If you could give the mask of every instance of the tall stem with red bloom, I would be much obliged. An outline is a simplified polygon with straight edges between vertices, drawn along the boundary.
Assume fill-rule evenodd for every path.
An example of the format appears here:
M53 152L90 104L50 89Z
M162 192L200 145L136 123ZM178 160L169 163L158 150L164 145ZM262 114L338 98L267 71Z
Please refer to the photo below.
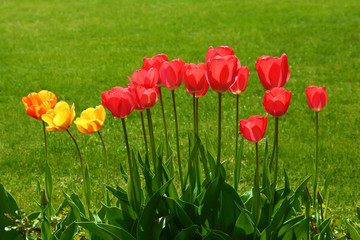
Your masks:
M221 100L222 94L228 90L233 84L235 80L235 77L238 64L239 61L237 57L233 55L228 55L223 57L219 56L216 56L207 60L206 64L207 70L207 78L211 87L214 91L218 93L218 103L219 101L218 110L218 143L217 160L216 175L218 175L219 170L219 166L221 163Z
M317 87L312 85L312 86L307 87L305 91L309 108L316 113L316 142L315 146L316 150L315 169L315 174L314 187L313 192L314 190L314 201L313 203L315 207L316 201L316 197L318 181L317 179L318 177L319 154L317 153L319 152L318 147L318 125L319 123L318 114L326 104L327 102L327 95L325 86L321 87Z

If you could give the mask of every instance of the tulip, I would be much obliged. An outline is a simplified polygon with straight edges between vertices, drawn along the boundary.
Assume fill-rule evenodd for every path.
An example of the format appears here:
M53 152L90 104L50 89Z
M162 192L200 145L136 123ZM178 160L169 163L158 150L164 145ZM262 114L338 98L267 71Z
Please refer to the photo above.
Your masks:
M221 56L234 55L234 50L228 46L220 46L215 49L211 46L210 46L206 55L205 60L206 62L210 59L216 56Z
M318 157L319 159L318 148L319 150L318 143L318 133L319 117L318 119L319 111L326 105L327 101L327 95L325 86L321 87L317 87L312 85L312 86L307 87L305 91L309 108L316 113L316 142L315 146L316 150L315 167L315 172L314 176L315 180L314 187L313 192L314 190L314 203L313 201L314 207L316 203L316 199L318 172L318 166L319 162Z
M312 111L318 112L326 105L327 101L327 95L325 86L321 87L317 87L312 85L312 86L307 87L305 91L306 92L307 102L307 103L309 107Z
M275 87L283 87L289 79L290 75L287 57L286 54L282 54L281 58L275 57L263 56L257 59L255 65L259 78L263 86L266 90L270 90Z
M133 97L135 103L134 108L139 111L142 111L146 109L151 108L157 103L158 99L158 88L156 85L153 87L148 89L144 87L130 84L128 84L127 87L131 93Z
M243 136L245 138L250 141L254 142L258 142L259 141L263 138L266 131L267 125L267 116L264 116L266 117L255 115L257 116L252 116L247 120L240 120L240 125L239 129Z
M76 124L77 128L81 133L88 134L94 133L99 131L103 126L105 119L106 115L106 111L102 105L101 105L94 108L89 108L85 110L81 113L80 117L75 120L74 123Z
M49 110L54 108L57 103L57 98L55 94L49 91L45 90L41 90L41 91L37 93L35 92L31 93L27 96L22 98L22 101L25 107L26 112L29 116L38 120L42 120L41 116L47 112Z
M253 202L254 220L255 228L258 224L260 215L260 189L259 185L260 179L259 172L258 149L258 142L263 138L266 131L267 123L267 115L266 117L255 115L257 116L252 116L247 120L240 120L240 126L239 130L246 139L250 141L255 142L256 156L256 165L254 182L253 197Z
M70 127L75 116L75 110L74 103L71 108L71 110L68 104L64 101L60 101L55 105L54 109L50 109L47 113L42 115L42 120L46 122L48 125L46 128L47 131L64 131L68 129Z
M243 67L241 67L241 66L237 68L237 72L235 77L235 81L233 85L229 88L230 92L236 95L240 95L246 88L248 81L249 74L249 70L247 66Z
M192 63L188 64L187 62L185 65L184 78L184 82L186 90L190 93L194 93L198 92L202 89L204 84L206 80L206 65L203 63L196 64Z
M263 106L266 112L267 112L275 117L279 117L283 115L287 112L289 104L290 104L291 96L292 95L291 91L287 91L286 89L276 87L271 90L267 90L264 96L263 101Z
M135 106L135 102L134 101L133 96L130 91L126 88L119 87L115 87L111 89L111 90L103 92L101 98L102 96L102 105L104 106L111 112L112 116L119 118L124 118L128 116L133 110Z
M182 83L184 72L184 66L185 62L180 59L175 59L169 62L163 62L160 69L160 80L163 85L167 88L171 90L174 90L178 88Z
M168 59L167 55L163 54L159 54L154 56L150 58L143 57L143 64L142 69L149 70L151 68L157 68L155 69L160 70L160 68L163 62L167 62L168 60Z
M236 73L238 62L237 56L232 55L222 57L220 56L216 56L210 59L206 63L208 80L211 87L215 92L219 93L223 93L227 91L233 84L235 80Z
M195 96L197 99L204 96L207 92L209 87L209 84L207 80L204 83L204 84L201 90L200 90L196 92L195 91ZM191 96L193 95L193 93L186 89Z
M128 78L130 81L132 83L137 86L141 86L147 89L152 88L157 85L157 84L159 80L159 74L158 69L154 68L150 68L149 70L141 69L133 72L132 78L128 76Z
M239 63L237 67L237 72L235 77L235 81L233 85L229 88L230 92L231 92L236 95L236 120L235 137L236 135L235 142L235 158L234 179L234 186L237 191L238 184L240 180L240 177L241 159L238 159L238 141L239 133L238 135L239 123L239 96L246 88L248 80L249 74L249 70L247 66L243 67L241 67Z

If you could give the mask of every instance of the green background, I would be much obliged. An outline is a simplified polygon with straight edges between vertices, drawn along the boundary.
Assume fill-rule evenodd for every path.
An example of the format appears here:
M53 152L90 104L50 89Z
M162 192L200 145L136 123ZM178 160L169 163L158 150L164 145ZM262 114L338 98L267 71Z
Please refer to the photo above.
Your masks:
M45 165L42 123L26 115L21 98L31 92L46 89L55 93L59 100L65 100L70 104L75 103L77 115L84 109L101 104L101 93L115 86L125 86L128 82L126 76L141 67L143 56L150 57L159 53L166 53L170 59L180 58L187 62L203 62L209 46L227 45L233 47L243 66L249 66L250 72L248 87L240 97L240 118L266 114L262 106L262 98L265 91L259 81L254 64L261 55L279 56L286 52L289 61L291 76L285 87L293 93L289 110L280 120L279 146L280 171L285 168L293 185L301 182L308 174L309 159L315 154L315 114L307 107L304 89L310 85L327 86L328 104L320 113L320 185L330 175L330 205L333 214L348 217L354 217L354 208L360 205L359 95L360 85L359 76L360 4L358 0L340 1L318 1L314 0L292 1L257 0L253 1L103 1L28 1L1 0L0 8L0 181L19 203L20 207L29 212L37 209L34 199L40 200L35 188L37 180L43 183ZM74 146L66 132L50 132L48 136L49 160L53 173L55 188L55 205L60 202L62 191L69 193L73 191L81 192L81 178L79 160ZM111 185L117 184L124 185L119 173L119 161L126 165L126 154L120 120L114 118L108 113L102 133L108 148L111 177ZM102 179L103 152L97 135L84 135L79 133L74 125L70 129L78 141L85 160L89 164L94 191L93 198L96 203L100 202L100 190ZM223 98L223 140L222 157L229 173L228 178L230 182L232 178L235 132L235 98L229 91ZM200 135L203 139L206 133L216 148L217 114L217 95L211 90L199 102ZM192 99L182 86L176 91L182 154L184 160L187 153L187 136L192 130ZM241 192L251 189L254 170L254 145L245 141L241 185ZM131 149L144 151L139 112L133 112L127 119ZM171 146L175 150L175 134L170 92L163 89ZM163 135L161 113L159 104L152 109L157 145ZM270 116L266 135L272 144L274 119ZM259 143L262 156L265 140Z

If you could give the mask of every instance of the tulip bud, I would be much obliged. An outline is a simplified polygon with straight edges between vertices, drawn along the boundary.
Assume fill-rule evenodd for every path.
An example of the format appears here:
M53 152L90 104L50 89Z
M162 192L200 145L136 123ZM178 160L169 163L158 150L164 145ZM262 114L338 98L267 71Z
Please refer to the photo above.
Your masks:
M45 189L43 189L41 195L41 205L44 209L46 207L48 203L46 195Z

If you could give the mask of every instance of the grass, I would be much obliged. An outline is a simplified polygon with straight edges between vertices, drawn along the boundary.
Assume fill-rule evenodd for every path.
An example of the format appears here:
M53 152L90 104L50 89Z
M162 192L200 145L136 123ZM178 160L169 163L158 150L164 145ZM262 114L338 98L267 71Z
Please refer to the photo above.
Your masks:
M308 160L315 155L315 114L308 109L304 90L309 85L327 86L328 104L320 113L320 184L330 175L330 204L334 214L345 217L354 217L355 207L360 205L360 157L359 124L360 116L358 105L360 93L359 71L360 5L357 0L341 1L318 1L314 0L292 1L257 0L231 1L116 1L26 1L2 0L0 7L0 181L27 212L37 210L34 199L40 200L36 190L36 181L44 182L44 148L41 122L27 117L20 99L31 92L46 89L55 93L59 100L75 103L77 114L88 107L101 104L101 92L116 86L125 86L128 82L126 76L141 67L143 56L150 57L159 53L166 53L170 59L181 58L187 62L203 62L208 46L228 45L233 47L242 64L249 66L250 74L248 88L240 97L241 108L240 119L256 114L264 115L262 100L264 92L256 73L254 62L262 55L279 56L284 52L288 55L291 77L285 87L294 92L288 112L279 121L279 156L281 169L286 169L292 183L297 184L308 175ZM56 204L60 201L62 192L81 191L79 168L79 163L74 146L66 132L50 132L48 136L49 160L53 173L56 190ZM112 118L109 113L102 133L108 148L111 179L110 185L118 184L123 185L119 171L119 161L126 165L126 152L120 120ZM85 160L89 164L94 191L93 196L95 202L99 203L102 178L103 151L97 135L81 135L73 125L70 129L78 141ZM226 161L230 181L233 162L235 133L235 97L227 92L223 98L223 138L222 159ZM207 135L216 147L217 114L217 95L211 91L199 101L200 136ZM187 151L187 135L192 129L192 99L182 86L176 93L181 143L184 159ZM250 190L254 169L254 145L245 141L241 191ZM133 112L126 120L132 149L144 151L139 112ZM163 91L171 145L175 151L175 132L170 91ZM156 140L164 138L159 104L152 109ZM270 116L266 137L272 144L274 119ZM264 141L259 145L263 152Z

